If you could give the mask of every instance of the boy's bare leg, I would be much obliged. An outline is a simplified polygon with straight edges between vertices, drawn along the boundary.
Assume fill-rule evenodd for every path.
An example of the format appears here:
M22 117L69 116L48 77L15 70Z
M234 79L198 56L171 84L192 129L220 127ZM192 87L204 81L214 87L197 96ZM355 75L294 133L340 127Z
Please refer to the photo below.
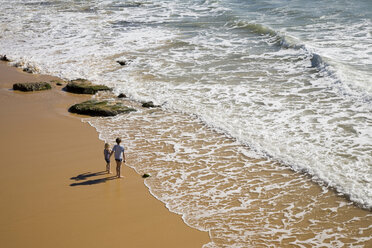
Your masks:
M111 167L109 162L108 164L107 162L106 169L107 173L108 173L112 174L111 173L110 167Z
M122 162L120 161L116 161L117 165L116 169L117 175L118 178L122 177L121 174L121 166Z

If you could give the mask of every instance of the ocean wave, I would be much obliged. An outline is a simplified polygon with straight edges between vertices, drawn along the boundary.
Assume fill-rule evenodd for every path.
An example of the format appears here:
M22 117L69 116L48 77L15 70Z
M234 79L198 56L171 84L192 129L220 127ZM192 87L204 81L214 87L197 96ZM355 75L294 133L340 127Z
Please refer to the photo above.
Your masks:
M37 1L33 2L28 2L24 3L24 5L33 6L50 6L59 4L63 1Z
M251 23L243 20L239 20L237 21L233 21L235 22L229 24L229 27L230 25L232 29L240 29L247 30L250 32L252 32L259 35L263 35L278 36L278 33L274 30L264 25L256 23Z
M150 4L150 2L146 1L140 2L142 1L126 1L125 3L121 2L113 2L106 5L107 7L112 9L115 10L119 10L123 8L137 8L142 6L146 4Z
M292 49L301 51L301 55L297 58L301 60L308 60L311 67L316 69L321 72L323 76L329 77L332 82L332 86L342 95L351 97L355 99L358 99L363 102L368 102L372 101L372 95L364 91L366 89L357 87L356 86L355 82L350 82L339 76L341 73L339 72L340 68L334 66L339 62L333 60L319 51L310 44L303 42L299 39L286 33L281 32L263 24L248 22L250 21L236 19L228 22L227 27L233 30L245 30L248 32L253 33L259 36L263 36L263 39L266 40L269 45L276 46L282 49ZM345 68L344 66L340 69Z

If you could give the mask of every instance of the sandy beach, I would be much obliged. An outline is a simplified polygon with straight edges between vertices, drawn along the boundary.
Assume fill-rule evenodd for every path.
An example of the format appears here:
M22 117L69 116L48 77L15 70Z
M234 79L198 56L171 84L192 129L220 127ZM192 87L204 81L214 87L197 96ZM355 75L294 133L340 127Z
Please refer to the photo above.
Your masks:
M81 116L73 115L67 112L68 106L91 97L76 95L62 91L62 87L52 83L54 89L42 92L23 93L10 90L15 82L49 81L57 78L40 75L28 74L1 62L0 67L0 115L2 120L0 125L1 135L0 197L2 202L0 206L0 238L2 247L157 247L199 247L209 242L208 234L188 227L179 216L168 211L164 205L150 194L141 177L131 168L124 166L123 171L124 179L117 179L103 172L105 165L103 158L103 142L98 139L98 134L94 128L81 121Z

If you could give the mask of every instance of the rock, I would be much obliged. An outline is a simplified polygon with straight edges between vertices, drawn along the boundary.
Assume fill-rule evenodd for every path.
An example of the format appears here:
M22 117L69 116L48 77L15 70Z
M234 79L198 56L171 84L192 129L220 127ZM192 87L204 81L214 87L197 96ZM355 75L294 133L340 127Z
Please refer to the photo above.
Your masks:
M6 55L0 55L0 61L10 62L8 61L10 61L7 57Z
M144 102L142 105L142 107L146 108L150 108L161 107L158 105L154 105L152 101L148 101L150 102Z
M132 63L132 60L117 60L116 62L120 64L122 66L128 65L131 61Z
M33 73L32 69L28 68L24 68L23 71L31 74Z
M127 97L124 93L120 93L118 96L118 98L127 98Z
M98 92L99 91L109 91L112 89L104 85L95 85L90 82L90 81L83 79L75 79L77 80L72 80L68 83L64 89L68 92L79 94L92 94L92 95Z
M13 90L26 91L24 92L33 91L38 91L47 90L51 89L51 85L49 83L45 82L37 82L35 83L19 83L13 84Z
M136 110L123 105L120 103L111 102L105 101L90 100L77 104L74 105L69 108L69 112L74 113L85 115L94 116L114 116L123 113L128 113Z
M33 73L37 73L40 71L37 68L22 61L18 62L14 62L10 64L15 67L20 68L25 72L32 74Z
M60 80L52 80L49 82L54 83L58 86L63 86L63 84L64 82Z
M142 178L147 178L151 176L152 175L146 173L142 175Z
M125 61L119 60L115 62L119 63L122 67L123 66L127 64L127 62Z

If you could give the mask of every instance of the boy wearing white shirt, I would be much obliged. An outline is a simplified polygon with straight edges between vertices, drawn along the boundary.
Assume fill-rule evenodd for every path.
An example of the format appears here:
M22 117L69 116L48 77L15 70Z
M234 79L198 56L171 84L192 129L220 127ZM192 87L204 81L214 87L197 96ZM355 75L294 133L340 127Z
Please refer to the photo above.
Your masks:
M123 177L121 175L121 170L122 162L126 163L125 162L125 158L124 147L120 145L121 141L121 139L119 138L117 138L116 141L117 144L114 146L111 152L110 157L114 152L115 154L115 160L117 164L116 170L117 174L117 177L119 178Z

